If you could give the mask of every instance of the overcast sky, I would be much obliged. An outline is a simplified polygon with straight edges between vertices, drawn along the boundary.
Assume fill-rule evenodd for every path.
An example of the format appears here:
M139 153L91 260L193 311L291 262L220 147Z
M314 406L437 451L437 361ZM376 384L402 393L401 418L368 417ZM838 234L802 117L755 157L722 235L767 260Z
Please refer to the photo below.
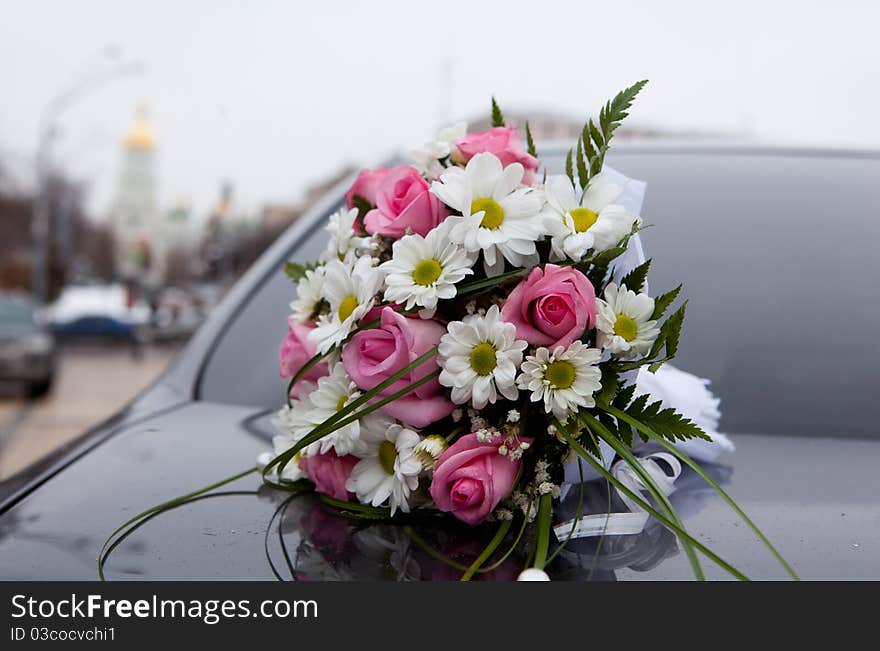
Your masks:
M113 82L83 98L59 117L62 133L56 150L58 161L92 186L90 205L98 215L106 213L119 169L122 138L141 99L148 101L158 144L158 180L162 206L186 198L201 213L212 204L224 178L234 182L238 204L251 210L269 201L295 201L306 187L347 162L374 162L395 149L421 144L439 123L484 112L492 92L509 109L551 110L586 116L616 91L643 77L651 80L631 116L633 123L676 129L710 130L758 142L880 148L880 87L878 83L880 2L845 0L826 2L790 1L680 2L504 1L358 2L331 0L312 2L20 1L0 0L0 156L22 167L33 157L41 111L59 92L107 63L102 52L110 47L117 57L145 62L147 73Z

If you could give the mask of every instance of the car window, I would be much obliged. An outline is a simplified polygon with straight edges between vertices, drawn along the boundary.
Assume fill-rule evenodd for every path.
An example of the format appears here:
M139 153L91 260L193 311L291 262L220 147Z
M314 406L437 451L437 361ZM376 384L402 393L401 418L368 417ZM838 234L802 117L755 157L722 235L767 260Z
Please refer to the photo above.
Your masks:
M295 284L285 275L279 262L277 273L271 275L255 291L246 305L238 312L221 337L202 374L200 397L209 401L274 408L284 404L287 382L278 375L278 349L287 331L286 320L290 311L289 304L296 297ZM329 212L310 232L292 247L286 259L301 263L315 261L326 246L329 236L324 228Z
M642 213L645 222L654 226L641 234L647 257L656 258L651 271L651 292L658 294L683 282L689 310L675 366L711 380L711 389L721 398L722 430L731 433L795 434L821 436L876 436L876 429L865 415L872 413L880 351L876 331L880 318L880 303L876 299L880 270L875 261L880 232L880 158L831 156L620 152L608 160L619 171L649 183ZM294 288L281 271L265 283L227 331L207 368L202 395L207 399L272 408L283 404L285 383L277 375L277 354ZM315 231L291 251L291 260L314 260L326 242L324 230ZM546 157L551 166L562 166L562 160Z
M690 300L676 366L711 380L713 389L721 399L723 432L808 435L822 437L877 436L878 429L866 415L873 413L880 348L876 333L880 320L878 246L880 234L880 156L754 155L740 152L726 155L689 153L671 154L620 153L609 162L629 176L648 181L643 215L646 222L655 225L641 234L647 257L653 257L650 286L655 295L684 282L683 294Z
M34 321L34 315L33 310L30 304L24 301L11 298L0 298L0 326L23 326L32 325Z

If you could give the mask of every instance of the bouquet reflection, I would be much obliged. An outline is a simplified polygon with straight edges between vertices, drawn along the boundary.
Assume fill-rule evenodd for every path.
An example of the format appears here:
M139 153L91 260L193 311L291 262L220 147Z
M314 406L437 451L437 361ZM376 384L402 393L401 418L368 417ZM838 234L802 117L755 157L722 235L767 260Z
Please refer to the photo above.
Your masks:
M355 518L326 503L314 493L281 497L276 491L263 491L262 495L279 503L267 535L266 555L278 580L319 581L381 580L412 581L459 581L484 550L495 529L490 526L473 528L439 517L415 515L403 522ZM624 535L609 533L567 541L547 566L547 572L555 580L616 580L616 570L650 571L679 552L676 536L652 517L640 533ZM519 538L513 531L473 576L473 580L492 581L513 581L528 564L533 532L530 526ZM580 504L580 515L626 512L626 506L610 485L603 480L592 480L572 487L560 504L559 513L562 518L575 518ZM676 489L669 498L683 519L698 514L717 493L697 475L686 469L676 481ZM732 472L729 466L705 463L704 468L718 484L728 485Z

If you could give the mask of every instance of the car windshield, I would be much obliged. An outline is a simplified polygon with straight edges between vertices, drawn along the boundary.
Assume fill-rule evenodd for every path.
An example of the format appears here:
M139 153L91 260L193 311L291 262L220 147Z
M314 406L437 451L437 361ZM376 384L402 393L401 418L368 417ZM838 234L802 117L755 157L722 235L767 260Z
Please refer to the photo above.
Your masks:
M880 362L876 325L880 320L880 304L875 300L880 274L874 260L880 235L880 185L880 157L816 155L778 152L649 150L627 149L608 157L611 165L628 176L648 182L642 219L653 226L641 234L647 256L657 258L650 277L651 293L658 294L684 281L684 295L689 299L684 338L674 365L712 381L711 388L721 398L722 432L831 436L875 436L876 431L865 414L872 413L874 377ZM288 305L294 297L294 287L282 272L277 273L258 288L249 304L227 328L205 369L200 394L203 399L273 408L283 403L286 382L277 375L277 349L285 333ZM317 227L289 253L293 261L314 261L326 243L326 233ZM545 158L551 166L561 166L561 159Z
M0 327L9 326L27 326L33 324L34 315L32 306L26 301L13 298L0 298Z

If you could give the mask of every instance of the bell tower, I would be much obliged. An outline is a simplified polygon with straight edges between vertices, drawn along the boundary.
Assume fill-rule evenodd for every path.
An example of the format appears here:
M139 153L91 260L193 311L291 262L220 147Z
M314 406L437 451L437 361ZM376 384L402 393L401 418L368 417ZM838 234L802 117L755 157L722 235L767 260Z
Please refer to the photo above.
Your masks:
M117 268L123 276L148 284L158 283L163 276L164 244L160 216L157 208L156 185L154 172L156 144L148 119L148 112L145 104L140 104L133 123L125 137L121 170L111 213L111 221L116 242L116 254Z

